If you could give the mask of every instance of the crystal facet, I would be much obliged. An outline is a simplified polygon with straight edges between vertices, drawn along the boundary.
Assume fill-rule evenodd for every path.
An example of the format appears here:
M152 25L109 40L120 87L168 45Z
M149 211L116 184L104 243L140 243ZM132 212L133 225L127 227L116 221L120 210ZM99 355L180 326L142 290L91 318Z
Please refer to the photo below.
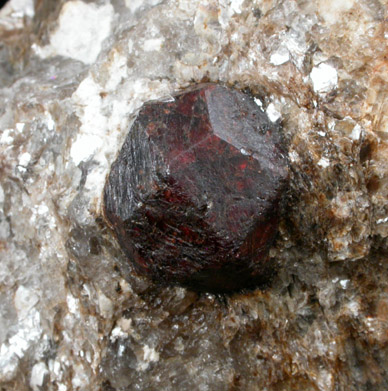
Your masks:
M288 177L288 168L278 127L272 124L250 96L241 92L215 84L206 84L198 86L176 96L173 102L150 102L142 108L129 133L107 180L104 196L105 214L127 256L132 260L137 271L163 283L181 283L200 290L225 291L246 287L266 279L271 270L267 255L278 228L280 208Z

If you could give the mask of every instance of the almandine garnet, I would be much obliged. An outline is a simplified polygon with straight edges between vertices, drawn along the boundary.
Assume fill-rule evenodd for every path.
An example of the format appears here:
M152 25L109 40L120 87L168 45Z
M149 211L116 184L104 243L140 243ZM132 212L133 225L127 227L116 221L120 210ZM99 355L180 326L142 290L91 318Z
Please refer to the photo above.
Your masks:
M282 199L288 182L288 163L277 125L273 125L249 95L217 84L203 84L179 94L171 102L152 102L144 105L135 121L111 170L104 189L105 214L123 250L139 272L161 283L179 283L198 290L213 291L228 291L250 286L264 280L270 271L268 252L277 231Z

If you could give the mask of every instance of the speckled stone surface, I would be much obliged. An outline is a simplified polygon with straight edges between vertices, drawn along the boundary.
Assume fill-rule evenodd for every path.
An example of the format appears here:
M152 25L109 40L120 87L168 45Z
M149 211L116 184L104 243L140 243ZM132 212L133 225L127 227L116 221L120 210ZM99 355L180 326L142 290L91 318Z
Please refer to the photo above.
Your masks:
M387 63L386 0L314 0L310 1L244 0L104 0L92 1L12 0L0 13L0 378L1 390L40 390L255 391L386 391L388 387L388 170ZM227 295L200 294L181 287L162 287L136 275L103 218L103 190L106 178L142 105L153 100L166 101L192 84L211 82L249 92L274 125L281 126L288 152L290 184L277 238L268 252L270 261L282 266L267 288Z

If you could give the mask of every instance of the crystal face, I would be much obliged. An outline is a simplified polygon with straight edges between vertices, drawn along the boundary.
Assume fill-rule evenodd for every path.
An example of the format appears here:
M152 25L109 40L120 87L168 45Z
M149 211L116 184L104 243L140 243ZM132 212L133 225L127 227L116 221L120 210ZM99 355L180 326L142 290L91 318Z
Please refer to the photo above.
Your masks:
M213 83L198 86L176 96L173 102L152 102L143 106L128 135L116 161L112 166L104 191L105 215L113 229L123 250L139 272L161 283L180 283L199 290L212 291L228 291L250 286L266 279L271 272L271 266L268 260L268 251L277 232L281 203L288 179L288 166L278 128L272 124L249 95Z

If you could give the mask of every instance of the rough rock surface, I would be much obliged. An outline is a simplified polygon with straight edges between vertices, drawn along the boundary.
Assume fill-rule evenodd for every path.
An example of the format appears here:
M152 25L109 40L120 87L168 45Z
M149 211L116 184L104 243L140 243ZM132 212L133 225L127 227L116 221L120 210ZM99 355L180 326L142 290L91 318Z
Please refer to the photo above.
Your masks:
M2 390L232 390L259 391L298 390L340 391L387 390L388 386L388 132L386 0L315 0L311 1L273 0L105 0L91 1L13 0L0 13L0 382ZM289 148L291 186L279 236L269 255L284 266L267 289L221 297L195 293L183 288L158 288L122 266L124 256L102 219L101 201L105 178L142 103L155 99L168 99L170 94L201 81L218 82L249 90L273 122L281 121Z
M150 102L143 107L130 130L117 159L113 164L104 191L104 210L123 250L139 272L164 285L180 283L198 291L213 292L224 292L266 283L274 272L274 265L268 262L268 251L277 233L280 213L288 182L288 162L280 131L248 95L221 85L208 83L192 87L176 96L169 102Z

